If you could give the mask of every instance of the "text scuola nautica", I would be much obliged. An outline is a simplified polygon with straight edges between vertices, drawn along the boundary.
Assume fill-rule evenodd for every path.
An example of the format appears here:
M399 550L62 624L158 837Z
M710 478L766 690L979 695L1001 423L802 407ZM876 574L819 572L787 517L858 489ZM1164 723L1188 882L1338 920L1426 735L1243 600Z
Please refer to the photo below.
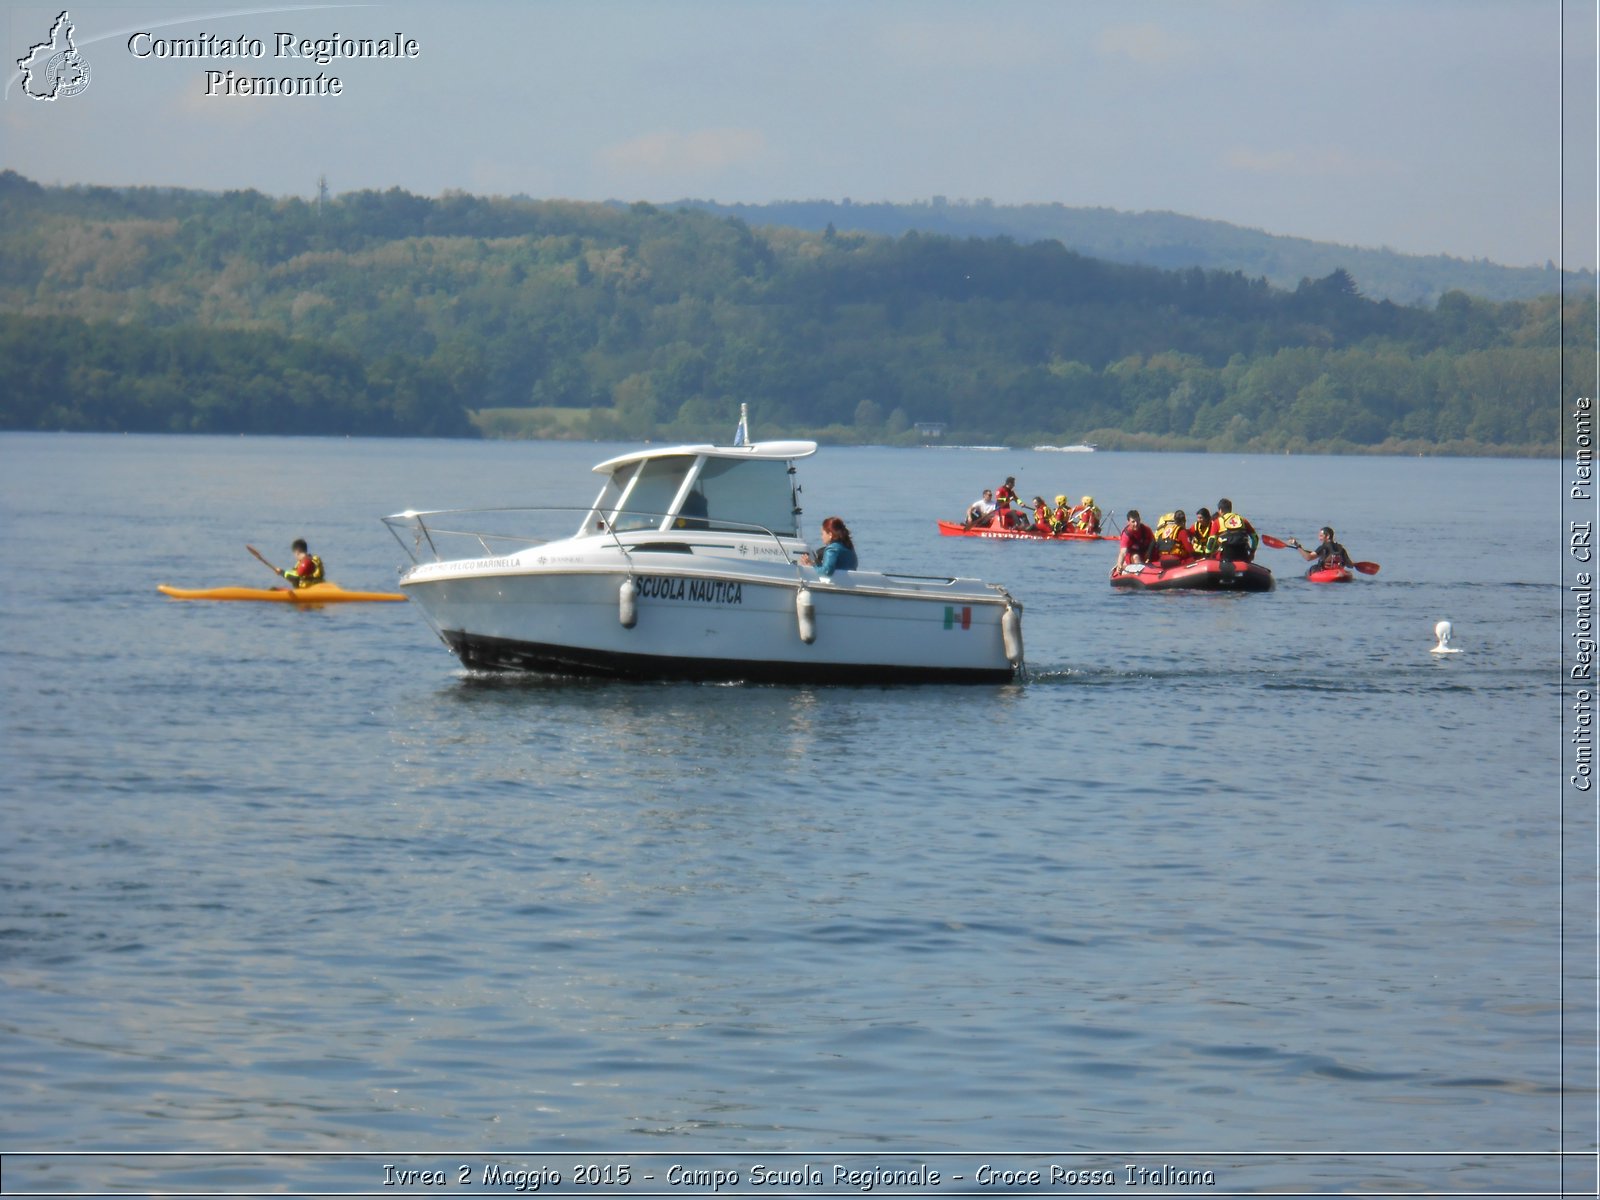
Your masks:
M742 604L742 583L737 581L642 576L636 581L640 598L653 598L673 600L685 600L714 604Z

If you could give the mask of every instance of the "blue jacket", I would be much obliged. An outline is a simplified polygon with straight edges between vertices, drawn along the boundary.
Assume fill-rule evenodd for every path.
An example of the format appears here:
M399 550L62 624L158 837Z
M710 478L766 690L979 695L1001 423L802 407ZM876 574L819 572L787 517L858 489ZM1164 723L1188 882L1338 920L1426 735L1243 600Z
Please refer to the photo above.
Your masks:
M829 542L816 557L818 575L829 578L835 570L849 570L858 568L858 558L854 549L840 542Z

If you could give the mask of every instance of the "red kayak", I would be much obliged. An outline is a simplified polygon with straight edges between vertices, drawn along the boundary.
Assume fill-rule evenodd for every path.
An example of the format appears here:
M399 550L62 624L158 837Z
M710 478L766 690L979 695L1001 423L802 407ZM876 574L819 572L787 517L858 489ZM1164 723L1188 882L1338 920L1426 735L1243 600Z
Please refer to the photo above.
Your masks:
M966 527L963 523L941 520L937 522L941 535L948 536L1059 542L1109 540L1118 540L1115 535L1094 534L1079 532L1061 533L1044 533L1032 528L1006 528L995 525Z
M1268 568L1254 562L1198 559L1171 566L1153 564L1133 565L1110 577L1111 587L1148 590L1182 589L1220 591L1268 591L1274 588L1273 575Z
M1314 583L1339 583L1351 581L1354 577L1353 572L1343 567L1331 567L1318 570L1307 571L1305 578Z

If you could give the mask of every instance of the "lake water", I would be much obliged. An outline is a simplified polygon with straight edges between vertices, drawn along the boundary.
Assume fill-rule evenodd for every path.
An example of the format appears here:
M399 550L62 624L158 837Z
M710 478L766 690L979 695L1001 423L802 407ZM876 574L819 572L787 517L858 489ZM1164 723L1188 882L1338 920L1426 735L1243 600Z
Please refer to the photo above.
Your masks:
M1140 1191L1594 1192L1593 804L1564 790L1563 465L1545 462L832 449L800 464L806 525L844 515L866 565L999 581L1026 604L1027 682L994 688L842 688L610 684L471 677L406 605L289 607L171 602L155 585L272 584L244 543L281 562L303 535L345 586L388 589L404 556L377 518L401 509L587 503L598 486L588 467L627 447L557 444L0 434L0 655L6 754L0 781L0 1120L6 1191L530 1191L547 1166L576 1194L701 1194L724 1169L723 1194L1030 1192ZM1304 583L1295 553L1262 549L1280 584L1267 595L1129 594L1107 587L1111 543L1038 545L941 538L934 527L1009 473L1026 496L1093 493L1107 511L1193 509L1226 494L1262 531L1312 542L1321 522L1382 573L1335 588ZM1453 621L1458 656L1430 655L1438 619ZM981 1172L983 1165L1044 1172L1044 1185ZM443 1185L387 1172L447 1170Z

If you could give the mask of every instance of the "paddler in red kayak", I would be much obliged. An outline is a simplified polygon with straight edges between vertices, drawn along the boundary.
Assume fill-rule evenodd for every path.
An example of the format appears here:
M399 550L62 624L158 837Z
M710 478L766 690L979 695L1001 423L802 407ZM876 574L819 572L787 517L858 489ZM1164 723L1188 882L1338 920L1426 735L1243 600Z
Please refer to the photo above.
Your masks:
M1355 561L1343 545L1335 540L1335 532L1331 526L1324 526L1319 529L1319 545L1313 550L1308 550L1296 539L1289 539L1288 544L1301 552L1302 556L1313 564L1308 570L1308 574L1327 569L1348 569Z
M1120 537L1118 556L1111 572L1113 576L1120 574L1128 566L1145 564L1154 544L1154 533L1148 526L1143 524L1138 510L1127 510L1126 523Z

